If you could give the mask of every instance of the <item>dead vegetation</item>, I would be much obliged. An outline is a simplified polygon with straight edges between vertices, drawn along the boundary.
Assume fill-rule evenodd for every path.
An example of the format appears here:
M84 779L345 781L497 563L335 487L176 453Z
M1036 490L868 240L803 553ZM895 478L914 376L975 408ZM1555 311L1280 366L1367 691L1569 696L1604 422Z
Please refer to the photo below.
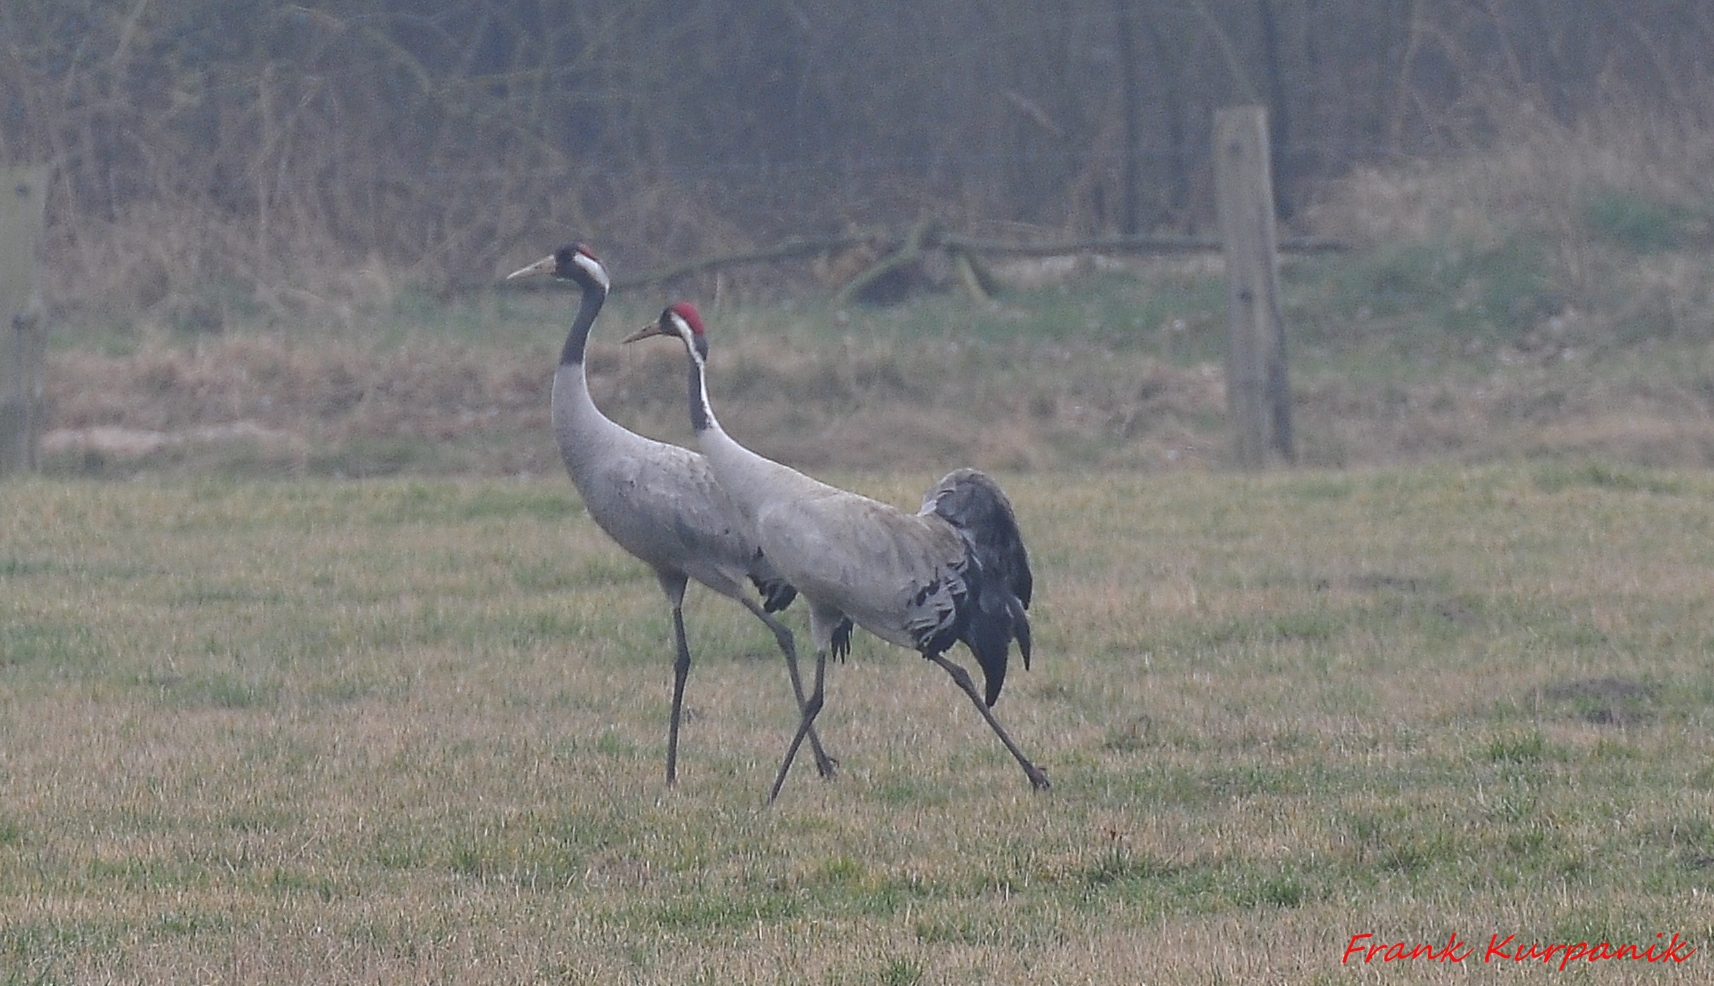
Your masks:
M1352 171L1534 142L1533 129L1563 132L1564 161L1585 156L1584 131L1624 126L1651 167L1608 149L1609 175L1652 184L1698 168L1680 155L1685 133L1708 132L1710 21L1681 0L1564 0L1562 16L1544 24L1534 0L1423 1L1406 16L1379 16L1365 0L1121 4L1076 2L1045 23L1028 4L929 3L896 18L870 18L844 4L810 1L782 9L723 0L689 8L654 0L615 7L509 0L427 11L380 0L326 2L174 0L95 10L84 0L41 0L0 10L0 91L8 95L0 161L52 163L43 294L56 311L169 317L210 328L258 314L283 321L338 315L376 293L362 269L432 292L487 279L520 250L574 234L596 240L632 274L854 226L903 229L929 211L968 235L999 229L1040 238L1207 230L1213 215L1206 120L1217 106L1266 103L1278 146L1276 180L1294 218Z
M255 464L288 471L396 471L421 455L364 465L362 449L385 443L430 447L500 436L491 446L434 465L485 472L540 471L536 445L525 436L547 433L550 358L547 350L525 355L478 353L465 346L445 344L410 345L383 352L336 340L295 341L262 335L232 334L186 346L153 337L124 357L77 350L59 353L50 362L48 383L53 427L42 440L48 462L75 469L102 471L110 466L184 463L189 450L238 445Z
M1618 114L1569 126L1525 113L1515 122L1516 144L1439 163L1360 171L1328 189L1300 218L1306 232L1363 244L1347 257L1290 259L1285 272L1301 462L1323 466L1584 456L1655 467L1714 465L1714 139ZM552 356L572 304L565 295L434 297L380 258L347 266L312 292L233 269L170 271L185 238L239 237L236 224L193 227L164 214L158 238L114 239L84 265L114 280L91 286L97 296L133 294L146 303L122 317L63 309L48 378L47 468L60 473L212 468L264 474L557 473L546 424ZM948 290L893 306L832 311L812 276L841 258L684 279L665 288L719 312L713 381L732 430L760 450L809 469L935 469L955 462L1009 470L1201 468L1222 463L1224 441L1222 269L1216 254L1171 258L1051 258L994 265L1006 291L988 307ZM649 434L686 443L681 367L670 347L619 349L607 334L669 296L656 288L620 291L597 333L590 365L597 400L618 420ZM643 191L636 207L685 251L734 232L707 211L684 211Z
M547 431L552 352L545 346L520 352L425 341L386 351L348 343L232 334L185 347L157 337L126 356L65 350L50 363L51 423L43 446L49 470L100 472L219 464L268 472L425 472L534 473L560 468ZM944 345L823 346L789 352L763 338L742 335L715 355L731 427L763 451L810 468L929 469L956 459L991 468L1028 469L1061 465L1188 461L1211 451L1196 425L1218 420L1224 395L1211 368L1177 368L1143 357L1124 367L1102 362L1100 354L1067 347L1033 347L1053 372L1015 388L994 383L994 364L1021 365L1032 358L1028 344L982 347L977 355ZM595 399L615 418L658 437L686 442L680 356L665 346L638 351L596 344L588 362ZM371 461L379 444L389 446L391 458Z
M425 339L385 349L351 342L233 333L185 345L157 336L126 356L64 349L50 360L51 425L43 449L49 471L102 473L213 467L268 474L482 473L539 474L560 468L547 432L552 350L547 344L520 349ZM765 453L810 469L925 470L966 463L994 470L1051 470L1066 467L1176 469L1219 466L1225 441L1223 376L1216 362L1176 365L1150 349L1117 349L1089 341L851 341L788 346L739 322L715 356L714 377L730 428ZM1556 351L1541 356L1506 347L1471 359L1463 372L1417 379L1355 378L1332 366L1304 367L1295 379L1305 463L1337 466L1584 456L1659 467L1714 465L1714 357L1690 355L1670 367L1646 352L1590 364ZM688 443L679 355L666 346L640 350L597 343L589 363L596 400L616 419L659 438Z

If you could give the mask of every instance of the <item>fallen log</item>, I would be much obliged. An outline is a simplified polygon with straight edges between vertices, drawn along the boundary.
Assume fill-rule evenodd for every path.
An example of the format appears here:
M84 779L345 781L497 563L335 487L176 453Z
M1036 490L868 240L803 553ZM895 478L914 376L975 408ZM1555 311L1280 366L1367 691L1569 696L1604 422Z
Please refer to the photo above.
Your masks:
M793 259L850 248L863 243L887 239L885 232L860 230L838 235L819 237L790 237L772 246L749 251L707 257L629 278L615 278L614 289L632 288L673 281L707 271L731 267Z
M977 301L990 301L997 284L982 262L985 257L1046 257L1088 253L1129 254L1218 252L1223 248L1219 238L1176 235L1124 235L1040 243L1020 243L975 238L944 232L937 217L925 216L900 238L883 230L868 229L827 236L788 237L766 248L709 256L632 277L615 278L614 288L621 290L661 284L720 269L804 258L876 243L882 258L837 289L832 300L836 308L848 305L891 275L895 275L920 262L926 251L938 249L947 253L966 291ZM1279 239L1278 250L1287 253L1318 253L1343 252L1352 248L1344 241L1319 237L1290 237ZM554 286L548 279L523 288Z
M885 256L879 261L850 280L835 293L831 302L836 309L846 307L854 300L859 300L887 278L901 275L920 263L925 248L938 244L940 221L930 214L918 220L909 231L899 249Z

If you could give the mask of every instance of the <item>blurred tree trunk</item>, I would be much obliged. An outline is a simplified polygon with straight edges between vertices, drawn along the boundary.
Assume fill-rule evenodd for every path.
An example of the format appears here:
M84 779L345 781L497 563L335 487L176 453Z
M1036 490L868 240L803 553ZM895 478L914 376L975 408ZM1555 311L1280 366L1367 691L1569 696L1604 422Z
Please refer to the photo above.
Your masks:
M1266 74L1270 163L1273 176L1274 205L1280 219L1290 219L1295 210L1292 188L1295 176L1290 165L1291 146L1295 137L1289 105L1289 96L1282 64L1281 42L1274 6L1275 0L1256 0L1259 21L1262 56Z
M1182 72L1181 40L1175 37L1165 21L1167 15L1157 3L1144 22L1149 36L1162 94L1165 154L1163 164L1166 175L1163 207L1172 219L1181 220L1191 204L1190 149L1189 122L1192 112L1180 81Z
M1136 235L1141 232L1142 222L1139 198L1141 179L1139 157L1141 150L1141 102L1138 79L1139 68L1134 43L1136 30L1133 13L1135 0L1113 0L1115 19L1117 55L1120 74L1120 101L1122 124L1120 232L1125 235Z

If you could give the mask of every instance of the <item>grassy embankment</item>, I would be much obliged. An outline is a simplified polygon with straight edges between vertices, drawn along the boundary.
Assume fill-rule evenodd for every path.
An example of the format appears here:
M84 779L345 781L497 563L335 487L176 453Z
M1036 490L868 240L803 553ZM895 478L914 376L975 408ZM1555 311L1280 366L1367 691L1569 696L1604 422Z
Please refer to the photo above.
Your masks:
M1355 243L1351 254L1287 259L1283 272L1299 450L1304 464L1328 467L1586 458L1646 467L1707 466L1714 457L1714 195L1701 192L1707 170L1632 159L1649 145L1594 145L1541 143L1433 169L1357 175L1306 213L1300 229ZM829 312L824 296L780 296L698 283L617 293L596 332L590 364L596 397L616 418L651 434L687 441L679 354L667 343L622 351L615 340L680 293L704 305L715 340L712 387L733 433L801 467L931 471L957 462L1010 470L1203 468L1223 461L1224 293L1218 259L1154 259L1015 271L995 310L953 294L917 298L895 308ZM546 427L547 381L575 300L567 293L496 292L438 301L377 271L337 288L274 291L269 303L223 295L168 299L147 310L77 314L60 322L50 376L49 470L56 474L128 475L138 471L219 472L232 475L547 474L560 470Z

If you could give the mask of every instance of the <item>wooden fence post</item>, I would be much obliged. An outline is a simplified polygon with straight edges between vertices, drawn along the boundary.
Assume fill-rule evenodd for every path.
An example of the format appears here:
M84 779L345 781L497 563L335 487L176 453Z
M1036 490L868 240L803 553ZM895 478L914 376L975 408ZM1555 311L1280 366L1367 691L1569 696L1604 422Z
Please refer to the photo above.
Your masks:
M1218 219L1227 268L1229 333L1226 385L1234 439L1234 459L1241 468L1258 469L1268 464L1270 448L1288 463L1294 461L1284 330L1277 274L1277 242L1265 111L1259 106L1224 108L1215 114L1214 152Z
M0 168L0 477L36 466L37 441L41 424L42 370L45 357L47 328L34 288L34 248L43 220L47 170L45 166Z

